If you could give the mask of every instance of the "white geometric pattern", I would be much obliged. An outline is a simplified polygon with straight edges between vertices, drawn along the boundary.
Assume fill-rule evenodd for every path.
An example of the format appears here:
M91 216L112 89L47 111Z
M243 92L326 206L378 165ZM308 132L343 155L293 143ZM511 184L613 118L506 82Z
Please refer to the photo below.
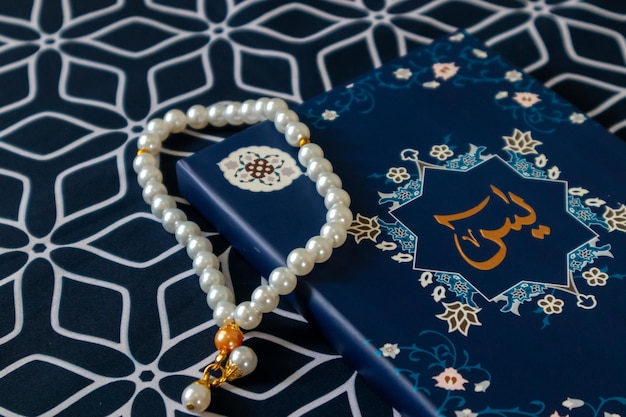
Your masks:
M143 202L131 166L135 137L145 121L171 107L267 95L298 103L461 26L560 93L619 136L626 136L626 8L619 2L564 0L484 0L448 1L346 0L303 2L127 0L96 2L35 0L30 2L5 2L0 7L0 210L0 415L187 415L177 400L183 387L196 377L211 355L210 336L215 327L184 250L158 225ZM227 415L272 415L311 416L348 413L357 416L398 415L375 395L319 340L300 317L282 308L248 337L260 346L262 361L278 350L296 366L278 374L266 373L247 383L227 386L226 394L216 396L216 413ZM211 132L188 135L178 144L167 143L163 158L167 187L174 190L173 161L221 138ZM235 283L249 271L214 230L208 235L222 251L222 259ZM41 387L33 404L29 387ZM96 400L104 404L100 411L92 406Z

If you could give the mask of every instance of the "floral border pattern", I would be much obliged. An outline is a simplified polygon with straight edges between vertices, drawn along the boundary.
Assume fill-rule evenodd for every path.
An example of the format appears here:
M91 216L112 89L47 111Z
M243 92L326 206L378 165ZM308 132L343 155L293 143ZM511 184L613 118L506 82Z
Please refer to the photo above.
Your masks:
M551 132L558 123L584 124L586 116L572 111L570 106L544 90L539 91L535 81L518 70L513 70L497 55L492 57L485 51L465 45L453 63L447 54L452 44L464 41L465 33L458 33L448 38L450 43L443 42L418 52L418 56L402 67L383 68L346 86L330 108L324 107L328 96L324 96L317 104L322 111L309 110L308 117L317 128L323 129L346 112L354 111L366 114L372 111L376 104L373 92L378 88L397 89L420 88L436 89L446 82L458 87L479 83L502 84L503 80L511 85L511 91L500 90L494 93L494 99L500 108L534 129L524 131L516 128L509 134L502 135L504 146L499 150L508 155L507 164L524 178L560 180L562 173L558 166L548 164L549 158L537 149L543 144L533 136L538 132ZM623 275L602 270L608 278L592 280L583 277L594 268L601 270L594 263L599 258L612 256L610 244L600 245L599 237L584 244L569 254L568 285L559 285L523 281L501 293L490 301L505 302L500 312L520 315L519 306L537 300L535 312L544 314L543 326L550 325L550 317L563 311L565 301L555 296L558 292L574 295L577 308L592 309L598 304L595 295L580 292L578 282L594 286L611 279L622 279ZM455 154L458 148L448 136L425 152L411 148L401 150L400 159L383 174L371 174L371 178L384 180L385 189L391 184L392 190L378 190L378 205L386 206L387 214L402 205L422 195L424 168L429 166L456 171L467 171L488 160L487 147L470 144L468 152ZM481 326L478 314L481 310L476 299L477 289L462 275L448 271L423 271L421 282L423 289L433 285L431 297L445 308L437 317L447 323L449 332L457 331L467 337L471 326ZM394 262L411 264L418 237L400 222L388 216L377 215L369 217L363 213L356 213L356 217L348 232L359 243L370 239L382 252L392 252L391 258ZM610 232L617 231L626 232L626 206L611 207L604 201L595 197L581 198L590 192L582 187L569 187L567 210L576 219L589 228L600 227ZM415 61L423 58L420 54L428 54L432 65L426 66ZM424 274L431 274L435 280L424 278Z
M594 238L568 254L569 281L567 286L535 282L522 281L494 298L492 302L504 302L501 312L520 315L519 306L537 299L538 308L533 312L545 314L543 326L549 325L550 316L563 312L564 301L556 297L557 291L575 296L574 306L585 309L594 309L597 304L596 296L580 291L578 283L583 283L590 287L603 286L611 279L622 279L625 275L617 273L609 273L605 267L600 268L594 264L601 257L612 257L610 244L600 244L600 238ZM385 183L395 185L396 189L391 192L378 191L378 205L387 206L387 214L397 207L421 196L423 168L430 165L450 170L466 171L479 165L489 159L482 155L487 147L471 145L468 153L457 155L453 160L450 144L440 144L432 148L427 155L435 161L429 162L419 160L419 150L405 149L400 152L400 160L415 163L406 167L394 165L383 175L372 175L373 178L385 178ZM467 337L470 326L481 325L477 314L481 310L475 297L480 292L460 274L448 271L423 271L420 281L422 288L433 287L431 295L434 301L443 305L444 311L436 317L447 322L450 332L457 331ZM395 219L389 221L386 216L369 217L359 212L348 231L359 244L366 238L371 241L382 251L395 251L391 257L394 262L412 264L413 256L418 238L411 230ZM548 167L544 162L548 158L535 149L542 144L533 138L532 132L515 130L510 136L502 136L505 143L502 149L510 156L506 163L523 177L550 180L560 179L561 173L557 166ZM609 232L617 231L626 232L626 207L612 208L603 201L593 197L581 200L580 195L586 195L589 191L580 187L569 187L567 211L582 224L588 227L599 227ZM458 301L452 302L442 302L451 298Z
M444 334L434 331L429 330L420 332L417 338L420 342L409 345L400 345L396 343L386 343L375 351L377 355L392 361L401 356L407 356L410 363L421 363L419 370L405 368L396 368L396 373L405 377L413 384L413 390L431 398L438 406L436 415L460 417L495 416L506 417L520 416L531 417L547 417L549 412L544 401L537 400L531 401L523 407L495 408L486 405L480 409L469 408L467 399L469 392L479 395L486 392L495 383L490 372L479 363L472 361L470 353L466 350L458 347ZM605 398L598 398L597 402L590 402L576 398L566 397L559 406L569 411L563 416L558 410L554 410L548 417L564 417L589 416L591 411L593 417L621 417L620 412L626 411L626 397L616 396ZM368 339L368 345L374 342Z

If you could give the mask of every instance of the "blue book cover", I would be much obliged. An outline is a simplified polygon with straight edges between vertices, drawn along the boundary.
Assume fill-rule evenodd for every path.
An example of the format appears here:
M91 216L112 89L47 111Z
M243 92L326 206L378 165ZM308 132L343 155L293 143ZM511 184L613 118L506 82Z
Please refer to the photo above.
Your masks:
M404 415L602 417L626 416L626 361L623 353L626 327L626 144L468 34L458 32L387 64L295 108L301 119L310 127L312 141L321 145L351 197L354 217L346 244L299 282L295 297L297 306L315 323L346 359ZM288 253L319 233L327 211L313 184L296 161L297 149L289 147L270 122L249 128L178 163L178 175L181 192L263 274L284 263Z

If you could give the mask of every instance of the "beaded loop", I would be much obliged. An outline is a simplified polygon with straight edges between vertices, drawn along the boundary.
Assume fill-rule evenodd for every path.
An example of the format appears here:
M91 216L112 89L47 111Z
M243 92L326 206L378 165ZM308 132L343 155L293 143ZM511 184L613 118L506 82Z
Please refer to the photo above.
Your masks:
M284 100L277 98L260 98L256 100L221 102L209 106L193 105L185 112L175 109L168 111L162 118L151 119L137 141L138 152L133 162L133 169L137 173L138 181L143 190L142 195L152 212L162 223L165 230L175 235L176 240L185 247L192 262L193 271L198 275L200 288L206 293L207 303L213 310L213 318L221 328L218 334L233 333L233 326L248 330L256 328L260 323L264 313L272 312L278 305L279 296L291 293L296 288L297 276L307 275L316 264L329 260L332 250L345 242L348 228L352 221L352 213L349 209L350 196L342 187L341 179L333 172L332 164L325 158L321 148L310 141L310 130L288 106ZM184 212L177 208L174 199L168 195L159 166L159 155L163 142L173 133L180 133L188 127L201 129L209 125L219 127L226 125L254 124L265 120L273 122L277 130L284 135L287 144L299 148L298 159L323 198L327 209L326 222L321 228L319 236L314 236L307 242L306 247L293 249L285 261L285 266L276 268L268 277L268 285L261 285L255 289L250 300L235 305L232 290L224 285L224 278L219 269L219 261L213 253L211 242L205 237L197 224L188 220ZM219 352L215 363L208 365L202 378L184 389L181 400L187 409L200 412L208 407L211 397L209 388L217 386L226 381L253 372L257 362L256 354L247 346L239 346L229 338L227 343L222 340L218 350L227 345L232 352ZM221 370L222 376L209 382L209 371ZM222 365L228 353L231 357Z

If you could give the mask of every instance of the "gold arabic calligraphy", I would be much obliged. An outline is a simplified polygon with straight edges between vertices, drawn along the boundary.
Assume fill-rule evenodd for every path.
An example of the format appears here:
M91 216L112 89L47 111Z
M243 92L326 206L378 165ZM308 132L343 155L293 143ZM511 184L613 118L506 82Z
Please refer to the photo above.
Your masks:
M520 197L512 192L504 193L494 185L490 185L492 193L507 204L513 203L528 213L524 216L514 215L512 220L507 216L502 226L496 229L479 229L479 237L475 236L474 232L471 228L467 228L467 232L459 237L452 222L467 219L480 213L488 204L492 196L488 195L476 206L462 212L445 215L434 215L435 220L440 224L455 230L454 237L455 246L463 259L470 265L479 270L491 270L497 267L505 260L507 253L507 247L503 239L512 231L520 231L523 227L535 224L537 218L535 210ZM495 244L498 249L494 255L483 261L472 260L462 248L462 241L470 243L477 248L481 247L480 237ZM539 225L531 230L532 236L537 239L541 239L550 234L550 227L543 225Z

